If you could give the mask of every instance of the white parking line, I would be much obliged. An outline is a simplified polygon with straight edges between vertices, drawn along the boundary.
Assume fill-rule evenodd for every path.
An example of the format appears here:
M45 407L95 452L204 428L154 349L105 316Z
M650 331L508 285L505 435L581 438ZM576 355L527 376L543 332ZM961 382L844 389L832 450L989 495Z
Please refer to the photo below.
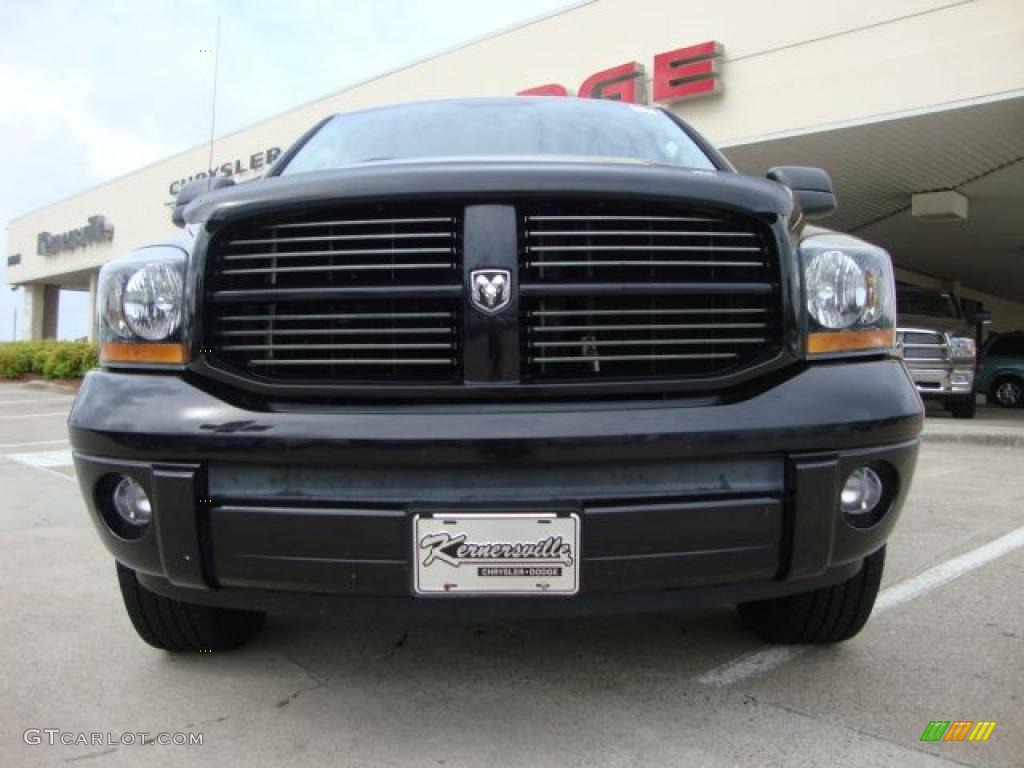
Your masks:
M74 475L67 475L50 468L41 466L34 467L41 471L55 476L67 481L78 484L77 477Z
M1008 553L1024 546L1024 525L993 541L931 568L913 577L881 591L875 603L873 616L904 604L949 583L963 575ZM747 654L717 667L697 678L698 683L714 687L723 687L775 669L809 650L809 646L781 646Z
M39 470L71 482L78 483L75 475L69 475L56 471L53 467L73 466L72 452L68 449L60 451L50 451L27 453L3 454L3 458L7 458L19 463Z
M52 467L69 466L73 465L72 450L64 450L23 453L7 454L7 457L20 463L35 467Z
M696 679L700 684L716 687L722 687L730 685L763 672L769 671L791 660L804 651L805 647L795 646L778 646L749 654L715 668Z
M948 583L963 575L1024 545L1024 525L989 543L943 563L928 570L911 579L899 583L882 591L877 599L874 610L883 611L899 606Z
M43 445L66 444L70 441L66 438L59 439L35 441L31 441L19 443L0 444L0 449L18 448Z

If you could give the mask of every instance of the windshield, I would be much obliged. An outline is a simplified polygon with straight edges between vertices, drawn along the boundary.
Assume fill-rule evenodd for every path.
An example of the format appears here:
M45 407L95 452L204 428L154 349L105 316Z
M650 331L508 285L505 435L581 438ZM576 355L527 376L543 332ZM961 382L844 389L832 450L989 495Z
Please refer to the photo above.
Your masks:
M419 103L339 115L329 120L307 141L285 167L282 176L377 161L449 157L554 155L632 159L696 169L715 170L714 164L680 126L658 109L586 99L546 98Z
M925 291L914 290L899 292L897 297L898 313L903 314L920 315L938 318L959 319L960 315L955 298L949 293L934 291Z

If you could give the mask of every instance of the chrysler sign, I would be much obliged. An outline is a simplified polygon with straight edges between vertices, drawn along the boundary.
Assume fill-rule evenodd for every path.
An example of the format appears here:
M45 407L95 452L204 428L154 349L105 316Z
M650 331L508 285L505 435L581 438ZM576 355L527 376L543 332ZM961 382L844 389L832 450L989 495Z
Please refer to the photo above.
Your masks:
M719 92L721 88L719 64L723 49L718 41L710 41L654 55L650 101L657 103L671 103ZM637 62L629 62L595 73L581 83L576 95L580 97L600 98L635 103L646 103L648 99L644 82L645 72L643 65ZM517 95L571 96L571 91L561 84L550 83L519 91Z
M196 172L186 178L175 179L169 183L168 191L171 196L176 195L185 184L194 180L206 178L242 176L250 172L260 173L273 164L281 153L281 147L274 146L252 154L245 158L238 158L221 164L215 167Z

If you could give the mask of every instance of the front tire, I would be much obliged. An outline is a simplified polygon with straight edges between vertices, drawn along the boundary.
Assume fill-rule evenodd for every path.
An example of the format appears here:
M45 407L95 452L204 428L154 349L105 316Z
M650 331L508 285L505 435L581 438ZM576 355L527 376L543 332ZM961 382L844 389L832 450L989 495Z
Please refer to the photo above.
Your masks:
M260 612L234 610L189 603L168 598L146 589L139 581L135 571L117 562L118 581L127 613L138 635L151 646L168 651L199 652L226 651L239 647L260 630L266 615Z
M885 547L866 557L861 570L848 580L832 586L775 599L739 604L738 609L743 622L764 642L781 644L824 644L841 642L853 637L862 629L871 613L879 588L884 565Z

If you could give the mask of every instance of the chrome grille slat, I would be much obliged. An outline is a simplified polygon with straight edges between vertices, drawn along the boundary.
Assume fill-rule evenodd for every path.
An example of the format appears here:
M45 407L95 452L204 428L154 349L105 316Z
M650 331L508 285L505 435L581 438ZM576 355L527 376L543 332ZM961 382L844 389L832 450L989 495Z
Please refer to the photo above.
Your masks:
M621 267L625 266L636 267L646 267L669 266L710 268L725 267L756 267L763 266L763 262L728 262L694 261L642 260L632 260L628 261L620 260L588 260L586 261L531 261L526 263L528 267L603 267Z
M543 356L531 358L531 361L539 363L569 363L592 362L602 363L632 361L681 360L701 360L732 359L739 356L734 353L708 353L706 354L672 354L624 355L556 357Z
M529 312L532 317L553 317L586 315L593 316L646 315L683 314L706 314L710 315L725 314L762 314L770 310L762 308L714 309L679 308L673 309L661 309L654 308L650 309L586 310L536 310Z
M336 220L300 222L294 223L272 224L263 226L262 229L272 229L270 230L322 227L336 227L382 225L392 226L396 225L434 223L452 224L457 220L453 217L420 217L418 218L399 218Z
M400 312L392 314L380 313L361 313L277 315L224 316L219 318L220 322L251 321L261 321L265 322L271 320L278 322L289 320L351 320L384 319L390 320L405 319L450 319L453 314L447 312L425 313L405 313Z
M528 344L530 348L539 348L621 346L660 346L714 344L723 345L761 343L766 342L765 338L731 338L727 340L702 338L696 339L659 339L633 340L598 340L576 341L533 341Z
M221 348L226 351L275 351L298 350L349 350L372 349L453 349L454 345L450 343L385 343L373 344L363 343L361 344L289 344L239 345L231 345Z
M573 280L569 282L550 280L543 272L555 271L534 269L539 280L520 282L520 294L529 298L576 296L608 297L629 295L634 296L663 296L676 295L681 296L720 297L746 295L753 296L765 296L777 294L778 286L772 282L748 282L733 280L731 274L717 281L674 279L670 281L650 280L643 281L634 279L627 282L612 282L608 273L601 274L599 281L588 275L573 275Z
M421 254L428 253L436 256L438 254L451 255L455 252L449 248L441 248L437 249L417 249L401 251L393 249L379 249L369 250L362 253L357 253L351 250L346 251L336 250L301 251L252 253L238 254L223 255L222 260L226 262L245 261L257 259L269 259L273 260L305 258L319 256L335 257L345 255L373 255L390 256L396 254Z
M534 328L534 332L582 332L605 331L653 331L672 330L747 329L762 328L766 327L766 323L736 323L710 324L655 324L633 325L597 324L566 326L551 326L541 325Z
M447 232L407 233L402 233L372 233L348 235L332 235L280 238L266 238L235 240L230 243L232 247L240 245L260 245L320 241L328 242L343 241L376 240L397 240L417 238L451 238Z
M552 252L678 252L740 252L759 253L762 249L756 246L691 246L669 245L565 245L545 246L531 245L527 249L529 253ZM642 233L637 233L641 236L647 236ZM579 235L586 236L586 232Z
M218 335L223 336L282 335L367 335L412 334L416 335L429 334L443 334L450 335L454 332L450 328L393 327L395 328L338 328L288 329L277 328L234 330L228 330L220 331Z
M712 237L743 238L751 239L757 237L753 233L745 232L684 231L630 230L566 230L562 231L544 230L535 233L529 230L526 232L527 238L533 234L541 234L546 237L575 236L600 237L616 237L627 236L634 237L639 234L645 237L699 237L703 238Z
M454 358L448 358L425 358L421 359L413 358L403 358L399 359L387 358L378 359L364 358L347 358L339 359L335 358L315 359L288 359L284 360L272 359L257 359L250 361L251 366L320 366L327 367L364 366L368 365L379 366L419 366L450 365L454 363Z
M291 267L249 268L222 270L221 275L289 274L311 272L336 272L340 271L355 272L380 270L385 271L391 270L442 269L453 266L449 261L444 263L396 264L323 265Z
M675 216L628 215L526 215L525 220L530 223L537 222L591 221L598 221L603 222L612 221L663 222L721 223L722 219L718 218Z
M382 251L378 250L372 253L355 254L338 250L299 251L232 254L223 256L222 260L226 262L243 261L257 259L269 259L274 260L304 258L316 256L324 256L333 257L341 255L393 255L397 251L391 250ZM446 248L435 251L420 249L413 251L406 251L406 253L430 253L434 255L441 253L446 255L455 253L452 249Z

